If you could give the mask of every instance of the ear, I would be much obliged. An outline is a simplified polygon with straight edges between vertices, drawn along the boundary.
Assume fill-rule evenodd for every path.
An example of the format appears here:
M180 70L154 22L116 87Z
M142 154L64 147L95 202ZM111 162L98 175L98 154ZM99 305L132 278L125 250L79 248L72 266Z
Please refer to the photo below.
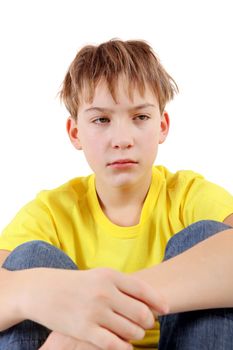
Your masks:
M77 122L71 117L70 116L67 120L66 125L66 129L69 136L70 140L73 145L77 150L81 150L82 148L78 135L78 129Z
M164 111L161 117L160 131L159 144L161 144L165 141L169 131L170 121L168 113L165 111Z

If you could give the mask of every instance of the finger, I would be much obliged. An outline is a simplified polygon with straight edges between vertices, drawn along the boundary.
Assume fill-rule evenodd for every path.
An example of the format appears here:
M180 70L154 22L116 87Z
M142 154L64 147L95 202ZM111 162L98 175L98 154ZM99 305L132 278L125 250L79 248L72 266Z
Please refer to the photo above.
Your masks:
M70 350L74 350L76 346L78 340L72 337L64 335L64 334L58 332L52 331L41 348L38 350L65 350L69 349Z
M78 341L74 349L73 347L72 350L100 350L104 350L89 342L83 341ZM71 349L64 348L66 349L64 350L71 350ZM57 350L61 350L59 349L54 349Z
M90 333L89 333L87 341L91 342L92 344L105 350L113 350L111 349L118 350L133 350L133 346L129 343L128 342L121 339L116 335L107 329L98 326L93 329L90 329Z
M117 278L117 286L121 292L122 292L135 298L136 299L140 300L156 311L161 314L165 314L168 313L168 305L165 300L163 296L158 292L153 289L149 284L133 276L121 275L121 277Z
M37 350L90 350L101 350L100 348L89 342L70 337L57 332L52 332L43 345Z
M100 326L109 330L121 338L127 341L132 340L139 340L143 339L145 335L145 331L144 329L133 322L122 316L109 310L104 316L100 324L99 323Z
M148 306L141 301L128 296L128 295L121 293L118 292L120 291L116 291L116 295L115 298L113 298L111 307L114 312L122 316L135 324L143 328L144 329L150 329L154 327L155 319L153 313Z

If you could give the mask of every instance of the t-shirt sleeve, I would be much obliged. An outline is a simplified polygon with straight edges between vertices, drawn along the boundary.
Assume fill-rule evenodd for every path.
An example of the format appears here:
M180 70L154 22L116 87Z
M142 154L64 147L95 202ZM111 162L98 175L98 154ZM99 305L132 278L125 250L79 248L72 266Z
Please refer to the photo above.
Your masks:
M59 248L60 246L57 234L56 229L55 223L51 214L45 204L38 198L30 202L21 209L15 217L3 231L0 236L0 249L3 249L11 251L15 249L19 245L32 240L40 240L45 241Z
M183 222L185 227L195 222L202 220L213 220L223 222L225 218L233 213L233 196L227 191L221 187L213 183L208 181L201 176L196 176L192 179L189 179L184 187L185 191L181 207L182 209L182 216Z

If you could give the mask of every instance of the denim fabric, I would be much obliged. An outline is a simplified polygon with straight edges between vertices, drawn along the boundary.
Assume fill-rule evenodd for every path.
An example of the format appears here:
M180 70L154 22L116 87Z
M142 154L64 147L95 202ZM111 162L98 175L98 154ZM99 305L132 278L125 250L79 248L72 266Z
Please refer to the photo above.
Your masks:
M161 335L159 345L159 350L233 350L233 314L232 309L214 309L174 314L160 317ZM15 249L8 257L4 263L3 267L9 270L16 270L27 269L37 267L47 267L77 270L77 267L70 258L61 251L51 245L41 241L32 241L23 244ZM0 333L0 350L37 350L45 341L51 331L45 327L29 320L27 320ZM166 247L165 260L177 255L201 241L218 232L228 229L230 227L221 223L210 221L201 221L190 226L171 238Z
M233 308L225 308L223 309L213 309L180 313L159 317L161 334L160 335L159 350L233 350ZM231 227L219 222L206 220L198 222L193 224L172 237L167 244L164 261L175 256L190 248L199 242L221 231L231 228Z
M38 267L43 267L67 269L77 270L77 267L69 257L60 250L45 242L41 241L30 241L19 246L8 256L3 265L4 268L10 271L28 269ZM26 320L0 333L0 350L37 350L45 341L51 331L45 327L29 320Z

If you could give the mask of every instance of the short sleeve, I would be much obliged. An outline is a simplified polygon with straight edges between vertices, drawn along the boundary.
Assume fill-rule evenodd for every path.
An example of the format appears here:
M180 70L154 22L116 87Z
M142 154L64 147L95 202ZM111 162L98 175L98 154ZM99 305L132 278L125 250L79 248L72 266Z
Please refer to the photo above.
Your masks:
M11 251L15 249L19 245L28 241L35 240L40 240L45 241L59 248L60 244L58 238L55 225L53 218L45 204L38 198L30 202L21 209L15 217L3 231L0 237L0 249L3 249Z
M182 205L182 212L183 220L185 227L186 227L192 223L202 220L215 220L221 222L223 222L226 217L233 213L233 196L227 191L221 187L213 183L206 180L201 176L196 176L190 181L186 185L186 189Z

